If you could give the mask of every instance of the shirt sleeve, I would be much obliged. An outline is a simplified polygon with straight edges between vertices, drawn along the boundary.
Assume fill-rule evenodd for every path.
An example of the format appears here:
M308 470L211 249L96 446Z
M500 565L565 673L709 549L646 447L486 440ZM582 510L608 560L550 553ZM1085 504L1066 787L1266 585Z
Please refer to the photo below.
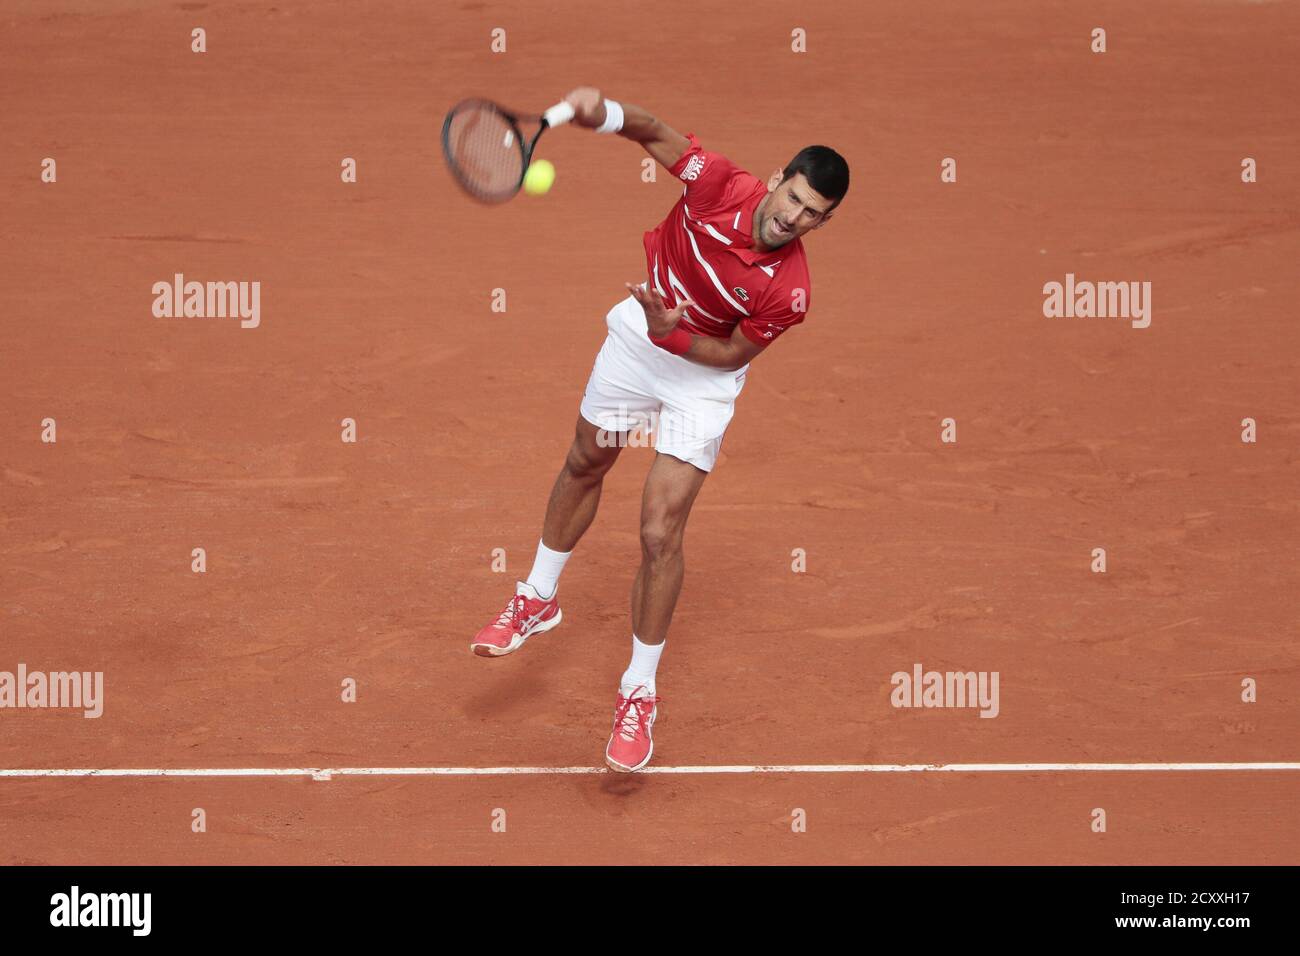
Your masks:
M685 183L686 201L693 215L705 213L726 203L729 197L729 185L742 171L721 154L704 150L693 133L688 133L689 147L670 169L671 173Z
M742 334L756 345L765 347L789 329L803 322L806 316L808 305L808 289L802 288L790 292L784 289L777 291L774 296L764 300L755 314L742 319L739 324Z

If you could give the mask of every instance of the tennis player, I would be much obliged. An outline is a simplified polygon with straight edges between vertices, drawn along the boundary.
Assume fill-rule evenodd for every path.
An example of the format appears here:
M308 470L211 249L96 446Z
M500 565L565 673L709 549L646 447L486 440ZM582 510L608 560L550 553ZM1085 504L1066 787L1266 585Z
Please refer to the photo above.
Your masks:
M648 280L626 286L629 294L606 314L608 335L597 357L581 403L574 439L551 493L533 568L499 616L476 635L470 648L481 656L498 657L517 651L530 637L559 625L558 581L571 553L595 516L604 479L633 428L653 423L656 454L644 487L640 528L642 556L631 593L632 654L620 684L605 760L614 771L637 771L651 761L657 705L656 674L684 575L683 536L690 509L714 464L751 362L786 331L804 320L809 305L810 278L801 236L825 225L848 190L850 172L844 159L828 146L808 146L764 181L738 168L722 155L704 149L693 134L682 135L640 107L603 98L599 90L585 86L567 94L576 125L635 141L685 186L681 197L658 227L643 234Z

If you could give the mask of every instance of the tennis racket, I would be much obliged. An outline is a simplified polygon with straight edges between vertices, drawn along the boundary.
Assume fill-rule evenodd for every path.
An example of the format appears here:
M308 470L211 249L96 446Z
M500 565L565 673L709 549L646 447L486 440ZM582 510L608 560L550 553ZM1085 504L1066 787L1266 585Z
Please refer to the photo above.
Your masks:
M449 169L460 186L473 198L488 204L502 203L519 192L539 138L546 129L563 125L573 119L574 107L566 101L556 104L540 116L516 113L487 100L472 97L457 104L447 113L442 132L442 146ZM524 137L520 123L539 123L536 133L528 140Z

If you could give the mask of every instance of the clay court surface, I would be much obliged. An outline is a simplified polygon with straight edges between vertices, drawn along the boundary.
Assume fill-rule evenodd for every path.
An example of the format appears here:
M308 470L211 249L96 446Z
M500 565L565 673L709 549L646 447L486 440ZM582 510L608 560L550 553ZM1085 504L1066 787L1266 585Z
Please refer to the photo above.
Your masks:
M810 318L753 365L719 467L706 483L689 525L687 580L661 667L654 767L833 764L1283 762L1300 760L1296 573L1300 260L1300 6L1288 2L748 4L740 17L715 4L7 2L0 12L0 465L0 669L104 671L105 713L0 710L0 768L599 767L629 642L627 595L638 558L638 504L651 450L627 449L561 585L565 624L503 661L474 658L466 646L527 570L609 308L644 271L640 236L667 213L680 184L640 181L642 151L624 141L563 129L541 140L560 175L550 195L483 209L455 191L437 140L445 109L467 94L539 111L583 83L639 104L764 177L810 141L836 146L853 165L853 187L833 222L806 240L814 281ZM1300 863L1300 771L1236 771L410 776L239 778L0 778L0 863ZM891 673L924 668L1001 673L1000 715L891 707ZM1152 322L1044 318L1042 286L1065 278L1152 282ZM262 282L261 321L153 318L153 282L186 279ZM1108 53L1089 52L1093 27L1107 29ZM491 28L507 29L507 53L490 53ZM939 182L942 158L957 159L957 183ZM358 182L340 182L342 157L357 159ZM1242 158L1258 160L1259 182L1241 182ZM942 418L957 420L957 443L939 442ZM42 158L57 159L57 183L40 182ZM207 53L190 52L193 27L207 30ZM790 52L793 28L806 29L808 53ZM207 573L190 571L193 548L207 549ZM1240 441L1244 417L1258 421L1258 442ZM341 442L341 419L356 419L357 443ZM1241 701L1243 677L1258 681L1258 702ZM57 420L57 443L40 441L42 419ZM508 311L490 311L492 289L507 290ZM1093 808L1106 809L1107 833L1090 830ZM1089 571L1096 547L1107 549L1107 572Z

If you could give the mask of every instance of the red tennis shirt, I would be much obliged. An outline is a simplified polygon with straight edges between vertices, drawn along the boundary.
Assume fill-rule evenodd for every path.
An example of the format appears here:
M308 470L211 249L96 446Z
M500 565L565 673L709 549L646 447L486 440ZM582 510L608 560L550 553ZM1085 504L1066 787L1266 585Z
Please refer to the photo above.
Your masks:
M810 276L802 242L798 238L768 253L753 250L752 228L754 212L767 191L765 182L732 164L725 156L702 149L694 134L687 134L691 146L669 170L686 184L682 196L661 224L643 235L650 281L671 308L684 299L696 303L683 316L682 324L696 334L728 339L737 323L748 340L764 347L786 330L803 321L810 302Z

